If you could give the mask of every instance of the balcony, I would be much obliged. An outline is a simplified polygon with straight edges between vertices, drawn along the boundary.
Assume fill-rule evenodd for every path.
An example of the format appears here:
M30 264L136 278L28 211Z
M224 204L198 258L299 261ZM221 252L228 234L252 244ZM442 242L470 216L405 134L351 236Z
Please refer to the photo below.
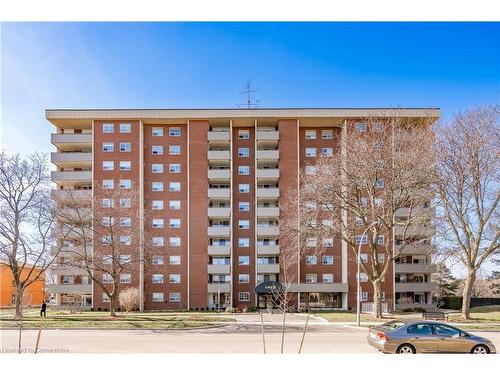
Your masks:
M230 198L230 190L229 188L225 189L219 189L209 188L208 191L208 198Z
M231 173L230 169L209 169L208 172L208 179L211 180L229 180L231 175Z
M90 284L48 284L47 286L50 292L55 293L66 293L64 294L78 293L91 294L92 292L92 285Z
M279 158L279 150L257 150L256 152L256 156L257 160L278 160Z
M66 266L54 265L50 267L50 269L51 273L55 275L66 275L70 276L79 275L87 275L87 271L81 268L72 267Z
M228 131L209 131L208 134L208 141L214 141L216 142L225 141L229 142L230 140L230 132Z
M404 247L400 245L396 245L396 250L401 252L402 255L425 255L430 253L434 251L433 246L432 244L419 243L415 243L413 244L408 244L404 245Z
M221 208L219 207L209 207L208 210L208 217L211 218L229 218L231 213L231 209L228 207Z
M260 217L266 217L275 218L279 217L279 207L257 207L257 216Z
M256 174L257 179L266 180L275 180L279 178L280 172L279 174L279 169L269 169L259 168L261 169L257 169Z
M51 229L51 233L52 237L56 238L65 239L79 239L77 240L83 239L84 234L84 232L87 238L87 241L91 242L90 241L92 237L92 232L89 228L85 232L81 229L75 228L74 229L68 228L61 229L57 227L52 227Z
M207 156L208 160L214 160L212 161L221 160L230 160L230 151L228 150L211 150L207 152Z
M292 284L290 287L290 292L348 292L348 283L300 283L298 284Z
M230 235L230 226L209 226L208 229L208 236L227 237L231 236Z
M435 226L415 225L406 226L402 225L397 225L399 226L395 226L394 231L395 236L399 237L412 238L416 237L421 238L431 238L436 234L436 230Z
M230 265L220 265L208 264L207 270L208 274L230 274Z
M66 134L60 133L51 134L51 143L59 149L62 150L79 150L84 149L90 151L92 148L92 134L88 133L70 133Z
M257 226L257 235L260 236L278 236L279 234L279 226Z
M84 201L91 200L92 196L92 190L52 190L51 195L53 199L61 202L80 201Z
M257 264L257 273L264 274L276 274L280 273L280 268L279 264Z
M230 293L231 291L231 283L208 283L208 293Z
M92 153L88 152L52 152L51 155L51 162L56 165L60 167L67 168L74 168L91 167L92 159Z
M52 247L51 245L51 255L60 255L65 256L65 253L69 254L66 256L71 256L75 254L81 254L83 255L85 250L83 246L64 246L60 248L57 246L53 245ZM92 247L91 245L87 245L86 250L87 250L85 254L90 255L92 251Z
M424 283L415 283L410 282L400 283L397 282L393 285L395 285L395 292L431 292L435 290L435 284L430 282Z
M208 248L208 255L211 256L221 256L230 255L231 251L231 249L230 245L209 245Z
M279 188L257 188L257 198L279 198L280 195Z
M82 207L75 209L67 207L64 207L59 209L56 217L59 222L63 223L90 223L92 220L92 209L89 207Z
M51 180L58 184L71 183L88 182L92 182L92 171L51 171Z
M395 266L395 272L398 273L431 273L435 272L436 268L435 264L417 263L396 263Z
M257 131L256 134L256 139L257 141L268 142L275 142L279 141L279 132L277 131Z
M414 207L411 211L411 216L421 218L419 217L433 219L436 215L436 208L434 207L425 208L423 207ZM401 208L396 211L395 216L398 217L408 217L410 214L410 209L408 208Z
M267 255L271 256L275 255L279 255L280 251L279 249L279 245L257 245L257 255Z

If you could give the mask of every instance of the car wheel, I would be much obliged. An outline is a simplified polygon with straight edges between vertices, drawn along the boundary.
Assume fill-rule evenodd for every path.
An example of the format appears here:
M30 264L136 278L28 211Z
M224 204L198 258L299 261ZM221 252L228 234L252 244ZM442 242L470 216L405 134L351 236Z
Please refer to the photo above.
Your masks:
M399 346L396 352L398 354L415 354L416 352L415 348L411 345L409 344L404 344L400 346Z
M471 351L472 354L489 354L489 349L484 345L476 345Z

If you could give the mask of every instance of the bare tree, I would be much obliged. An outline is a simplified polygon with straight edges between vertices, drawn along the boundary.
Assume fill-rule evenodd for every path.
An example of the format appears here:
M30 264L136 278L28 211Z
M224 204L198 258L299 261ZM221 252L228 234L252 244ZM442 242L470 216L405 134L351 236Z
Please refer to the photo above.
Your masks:
M120 292L119 297L120 306L126 311L129 312L133 311L139 308L140 300L140 292L139 288L126 288Z
M139 205L139 192L129 189L105 189L96 187L93 194L100 198L91 204L72 195L71 189L63 199L58 202L58 208L54 213L60 226L60 231L71 235L76 246L69 248L65 248L64 257L60 257L58 263L83 270L94 283L109 299L110 316L115 316L118 305L118 299L120 287L120 275L124 273L139 274L139 268L143 267L149 254L146 250L150 248L152 242L141 229L143 220L148 218L148 214L141 215Z
M449 123L442 123L437 129L435 148L437 159L437 172L438 176L436 187L438 197L441 228L440 235L447 244L444 256L456 259L467 271L463 292L462 319L470 319L470 301L478 271L484 263L498 255L500 248L500 212L499 208L500 190L500 147L499 106L485 106L456 115Z
M16 317L21 317L23 308L23 297L28 287L43 276L53 261L60 248L56 246L51 249L53 242L51 234L52 219L49 181L47 164L45 155L35 153L23 158L18 154L10 156L3 152L0 155L0 257L2 261L12 272L15 291L14 301Z
M340 143L340 152L319 158L313 170L302 172L300 179L302 188L300 194L300 214L306 216L300 220L307 222L303 226L306 236L320 240L327 238L339 238L346 242L355 259L360 243L367 254L367 259L361 263L361 269L373 286L374 294L374 313L377 318L382 316L382 283L395 259L403 254L408 247L423 241L429 241L433 234L430 226L433 212L431 208L434 159L431 148L433 137L431 126L432 119L368 118L361 123L345 125ZM398 245L394 245L394 238L398 239Z

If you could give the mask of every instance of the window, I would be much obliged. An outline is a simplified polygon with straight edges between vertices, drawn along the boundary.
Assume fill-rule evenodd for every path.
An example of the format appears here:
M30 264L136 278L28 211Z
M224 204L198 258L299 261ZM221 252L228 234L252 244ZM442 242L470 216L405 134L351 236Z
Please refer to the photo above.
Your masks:
M333 228L333 220L322 220L322 225L329 228Z
M238 156L241 157L249 157L249 148L238 148Z
M333 130L322 130L322 139L327 139L325 140L332 139L333 139Z
M242 193L249 193L250 191L250 185L248 184L239 184L239 192Z
M356 244L367 244L368 242L367 235L362 235L364 236L358 235L357 236L356 234L355 239Z
M174 247L180 247L181 245L181 238L179 237L169 237L169 246Z
M334 242L333 238L326 238L324 239L323 240L323 247L333 247L334 243Z
M129 123L120 123L119 128L120 133L131 133L131 124Z
M131 143L129 142L121 142L120 145L120 152L131 152Z
M316 130L306 130L305 133L305 139L312 140L316 139Z
M109 297L106 293L102 293L102 302L105 303L109 303L111 301Z
M383 204L383 199L379 198L375 198L374 201L375 206L378 208Z
M407 329L407 333L413 335L431 335L433 334L432 329L430 324L424 323L418 323L420 324L415 324L408 327Z
M129 179L121 179L120 181L119 188L122 189L131 189L131 180Z
M102 126L102 132L105 133L114 133L114 124L112 123L103 123Z
M163 191L163 182L153 182L152 185L152 191Z
M368 254L360 254L360 256L361 262L365 264L368 263Z
M104 180L103 179L102 184L103 189L113 189L114 187L114 180Z
M317 283L317 274L306 274L306 278L305 282L308 283Z
M156 255L152 257L152 264L155 265L163 265L164 263L164 257L160 255Z
M366 291L361 291L361 301L363 302L367 302L368 300L368 292Z
M317 245L317 239L315 238L308 238L306 241L306 246L309 247L316 247Z
M152 154L155 155L163 155L163 146L159 145L153 145L152 148Z
M385 254L377 254L377 260L379 264L381 264L385 263Z
M154 237L153 236L152 241L153 246L164 246L164 237Z
M169 172L172 173L180 173L181 171L181 165L179 164L170 164L169 167Z
M105 152L113 152L114 150L114 143L110 142L106 142L102 143L102 151Z
M249 130L239 130L238 133L238 138L244 140L249 139Z
M181 223L180 219L169 219L169 228L179 228L181 227Z
M102 276L102 282L105 283L113 283L113 279L111 275L108 273L103 273Z
M240 229L249 229L250 226L249 221L250 220L239 220L238 227Z
M248 274L240 274L239 273L238 278L239 283L249 283L250 281L250 275Z
M169 185L169 191L172 192L180 192L181 190L181 186L180 182L170 182Z
M152 209L155 210L163 210L164 206L164 201L162 200L153 200L152 203Z
M238 241L238 246L241 247L249 247L249 238L239 238Z
M239 256L238 260L238 264L241 265L249 265L250 263L250 261L249 256Z
M308 157L316 157L316 148L306 148L305 151L305 156Z
M121 217L120 220L120 226L123 227L131 227L131 218L129 217Z
M181 153L181 146L177 145L170 145L169 148L169 154L172 155L180 155Z
M333 148L321 148L321 155L324 156L329 157L333 156Z
M153 219L152 224L153 228L164 228L164 219Z
M368 277L365 273L361 273L360 272L359 277L360 282L366 282L368 281Z
M238 296L238 300L241 302L250 301L250 293L248 292L239 292Z
M163 164L152 164L152 173L163 173Z
M434 327L436 331L436 334L439 335L451 337L459 337L461 333L461 331L450 326L439 324L434 324Z
M119 263L122 265L126 264L131 263L132 257L131 259L131 255L120 255L119 258Z
M359 122L355 124L355 128L357 132L365 132L367 131L367 127L366 123L360 122Z
M330 255L323 255L322 258L322 264L325 265L333 265L334 261L334 257Z
M176 284L180 283L181 281L181 275L179 274L170 274L169 277L169 283Z
M375 132L383 132L384 128L384 124L382 123L374 123L372 126L372 130Z
M152 302L164 302L164 293L158 292L153 292L152 295Z
M131 208L131 198L120 198L120 208Z
M153 127L152 130L152 136L154 137L158 137L163 136L163 128L161 127Z
M101 239L101 243L104 245L111 245L112 242L111 237L112 236L107 235L103 235Z
M172 210L180 210L181 206L181 202L178 200L173 200L169 201L169 209Z
M325 283L333 283L333 274L323 274L322 277L322 282Z
M173 127L169 128L169 136L172 137L180 137L181 135L181 129L177 127Z
M103 161L102 164L102 170L107 171L114 170L114 162L112 161Z
M375 188L383 188L384 186L384 180L381 178L380 178L376 180L375 184Z
M361 197L360 199L360 203L361 207L366 208L368 205L368 199L365 197Z
M238 169L238 174L241 175L248 175L250 174L250 170L249 166L239 166Z
M359 217L356 217L355 222L356 226L360 226L363 225L363 219Z
M132 281L132 277L130 273L121 273L120 276L120 283L127 284L131 283Z
M172 265L180 265L181 263L181 257L178 255L173 255L169 256L169 264Z
M163 284L164 282L164 275L162 274L153 274L152 277L152 283L155 284Z
M181 300L181 293L177 292L171 292L173 293L169 293L169 302L180 302Z
M307 166L306 165L305 170L306 175L315 175L316 173L316 167L314 166Z
M131 161L120 161L120 165L119 167L121 171L130 171L131 169Z
M384 235L378 235L377 238L377 244L382 245L385 243L385 239Z
M313 255L308 255L310 256L306 256L306 264L309 265L316 265L317 263L317 256Z
M107 226L105 227L113 226L114 224L114 218L107 216L106 216L102 218L101 222L102 226Z
M109 198L103 198L102 201L102 207L105 208L109 208L113 207L113 200Z
M250 207L249 202L239 202L239 211L249 211L250 209Z

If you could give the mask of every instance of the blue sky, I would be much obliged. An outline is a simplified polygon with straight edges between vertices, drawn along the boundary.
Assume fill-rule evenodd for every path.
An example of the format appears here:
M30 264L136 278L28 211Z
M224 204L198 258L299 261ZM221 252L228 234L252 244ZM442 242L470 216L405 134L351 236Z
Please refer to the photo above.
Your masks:
M49 137L50 127L44 118L44 108L133 107L155 108L194 107L236 107L242 100L240 92L247 78L252 79L263 107L355 107L398 106L441 106L444 118L461 109L498 100L500 91L500 24L472 23L3 23L1 31L1 148L11 151L50 150Z

